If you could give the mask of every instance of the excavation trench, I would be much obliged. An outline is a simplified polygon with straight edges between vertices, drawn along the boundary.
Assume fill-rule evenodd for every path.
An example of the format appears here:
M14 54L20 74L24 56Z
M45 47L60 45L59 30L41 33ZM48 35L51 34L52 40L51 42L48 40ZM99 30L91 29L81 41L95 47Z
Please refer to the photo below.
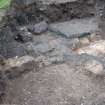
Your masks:
M4 56L6 59L0 67L1 71L0 84L0 99L1 103L5 104L28 105L93 105L97 105L97 100L99 100L98 103L104 105L103 102L105 96L104 93L105 88L104 83L105 80L102 75L105 67L104 61L105 51L105 41L100 36L100 29L99 31L97 20L95 16L95 5L94 0L61 0L55 2L55 0L51 0L46 2L46 0L39 0L42 2L34 2L28 1L30 2L24 2L20 5L21 2L15 1L12 4L13 8L10 8L11 11L7 14L6 23L7 26L0 30L0 37L2 41L0 41L0 54ZM32 56L31 58L28 56ZM99 74L99 76L96 75Z

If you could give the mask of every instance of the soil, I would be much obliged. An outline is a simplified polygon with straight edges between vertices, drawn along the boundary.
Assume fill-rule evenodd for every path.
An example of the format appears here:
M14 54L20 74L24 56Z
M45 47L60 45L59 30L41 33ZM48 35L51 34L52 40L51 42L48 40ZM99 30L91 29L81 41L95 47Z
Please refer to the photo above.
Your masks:
M105 78L95 76L87 73L78 66L73 66L73 64L71 63L64 63L66 64L55 65L41 69L39 72L35 73L36 72L31 72L17 79L10 82L8 82L9 86L7 93L8 94L6 99L5 102L7 102L11 104L22 105L64 105L104 105L105 103Z
M37 2L33 3L33 2L28 5L21 7L22 4L18 4L17 2L17 7L13 2L13 7L16 9L12 9L11 7L10 13L7 14L11 15L9 17L9 22L11 22L15 19L18 24L22 25L27 24L31 24L39 22L43 20L45 20L51 23L52 22L57 22L70 20L76 18L91 17L95 15L95 5L94 0L92 0L90 3L90 0L69 0L63 1L65 0L60 0L56 2L53 0L48 1L50 0L45 1L47 0L40 0L41 2L42 3ZM33 1L35 0L32 0L29 2Z

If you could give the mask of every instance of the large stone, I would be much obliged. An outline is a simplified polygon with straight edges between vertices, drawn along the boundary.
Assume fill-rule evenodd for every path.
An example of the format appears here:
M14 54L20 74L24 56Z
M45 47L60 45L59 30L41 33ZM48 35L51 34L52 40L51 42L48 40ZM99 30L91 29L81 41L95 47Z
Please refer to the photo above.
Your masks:
M5 61L5 65L3 65L1 71L4 75L3 76L8 79L12 79L22 75L24 73L25 73L36 70L37 66L36 68L36 64L34 58L29 56L22 56L24 57L16 58L11 58Z
M100 40L95 42L94 42L87 46L82 48L79 48L77 51L78 54L84 54L85 53L91 55L100 57L104 57L105 53L105 41L104 40Z
M57 33L61 36L68 38L72 38L79 37L81 34L86 33L90 33L94 32L98 30L98 25L95 18L87 18L83 19L75 19L70 21L59 23L51 24L49 30L51 30L53 32Z

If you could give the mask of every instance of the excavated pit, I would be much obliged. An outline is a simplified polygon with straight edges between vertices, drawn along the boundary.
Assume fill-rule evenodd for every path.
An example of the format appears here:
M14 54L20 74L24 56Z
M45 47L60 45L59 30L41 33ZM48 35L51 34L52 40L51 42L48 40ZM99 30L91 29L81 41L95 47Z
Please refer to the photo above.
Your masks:
M95 4L94 0L40 0L40 3L33 0L25 0L28 2L23 2L19 9L19 4L15 5L16 1L13 2L11 10L7 15L7 20L8 26L7 28L3 28L4 30L0 32L0 38L2 39L2 43L0 40L0 46L1 54L6 58L11 58L4 61L5 65L0 65L1 72L0 79L1 79L0 84L0 104L5 104L28 105L100 105L104 105L104 101L105 97L104 93L105 89L105 79L103 75L105 74L104 70L105 66L105 61L104 56L105 54L104 49L105 41L98 37L100 33L97 36L98 26L95 16ZM32 56L31 58L25 56L21 58L24 55L28 55ZM33 27L37 27L37 30L33 30ZM3 33L4 37L1 37ZM7 35L11 35L10 37ZM47 25L46 20L48 23Z

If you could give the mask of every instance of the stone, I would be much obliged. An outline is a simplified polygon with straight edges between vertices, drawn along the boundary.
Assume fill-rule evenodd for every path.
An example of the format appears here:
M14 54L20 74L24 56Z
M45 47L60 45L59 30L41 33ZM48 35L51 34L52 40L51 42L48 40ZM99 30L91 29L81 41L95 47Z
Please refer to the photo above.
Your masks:
M81 47L84 46L91 44L90 43L88 38L86 37L82 38L79 39Z
M102 75L100 76L105 75L105 72L104 67L102 63L96 60L89 60L85 62L83 66L83 69L92 73L96 75Z
M63 64L65 61L63 55L64 54L60 55L57 55L53 57L49 58L49 60L48 61L52 64Z
M68 38L72 38L79 37L81 34L86 33L90 33L94 32L98 30L98 26L95 18L87 18L83 19L74 19L70 21L63 22L51 24L50 27L50 31L51 29L53 33L54 32L58 34L63 37ZM63 35L60 35L61 34Z
M35 60L37 62L38 66L38 68L43 68L52 64L53 63L49 62L48 57L41 55L42 56L38 56Z
M43 4L48 4L46 5L50 4L54 4L53 3L57 4L61 3L72 2L79 1L77 0L58 0L60 1L52 0L38 0L43 2Z
M33 53L33 55L40 56L42 54L48 54L46 53L50 52L54 50L54 47L50 46L47 42L43 42L38 44L32 43L27 43L25 49L26 47L26 49L28 53Z
M34 25L34 26L29 27L29 29L32 33L36 34L40 34L47 31L48 27L48 24L44 21L43 21L39 23Z
M48 43L43 43L39 44L34 47L34 51L38 53L43 53L44 54L52 50L53 50L53 46L52 48Z
M97 38L96 33L92 33L89 37L89 41L91 41L91 42L96 40L96 36Z
M84 48L79 48L77 51L78 54L84 54L84 53L95 56L103 57L105 54L105 41L103 40L98 40L100 41L96 41L87 46L83 47Z
M24 42L22 43L26 42L29 42L33 40L33 36L31 32L29 32L27 28L24 26L25 27L21 27L18 31L17 35L15 36L15 40L19 42Z
M43 62L43 64L48 65L56 63L57 65L57 63L61 63L64 62L64 56L62 55L69 54L71 53L71 49L72 49L78 45L78 40L76 39L70 40L66 40L61 38L57 38L55 39L49 39L48 43L47 40L47 38L42 44L42 42L35 44L34 42L32 43L27 43L25 49L26 47L26 49L28 53L29 54L35 56L37 60L37 57L41 59L41 62Z
M4 70L1 70L3 73L5 77L5 78L10 79L12 79L22 75L24 73L36 70L35 67L36 69L36 64L34 58L30 56L24 56L22 57L21 57L17 58L19 57L11 58L5 61L5 65L1 68Z

